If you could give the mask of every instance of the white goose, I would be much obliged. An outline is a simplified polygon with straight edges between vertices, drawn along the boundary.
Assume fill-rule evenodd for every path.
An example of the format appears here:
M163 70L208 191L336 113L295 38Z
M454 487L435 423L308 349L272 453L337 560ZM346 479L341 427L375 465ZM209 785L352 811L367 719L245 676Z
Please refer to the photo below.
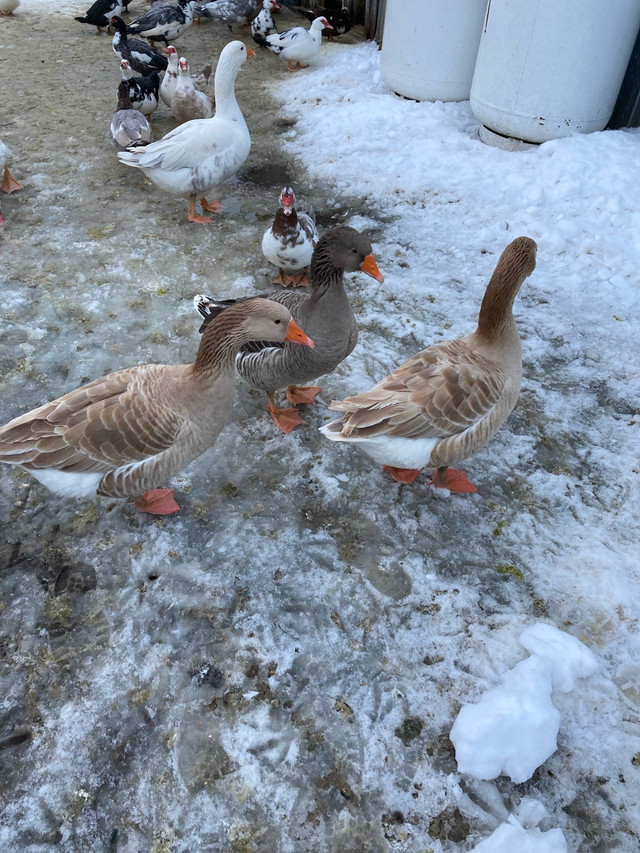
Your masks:
M215 212L221 210L220 202L208 202L205 195L236 172L248 156L251 145L250 134L235 95L235 82L238 71L247 57L256 55L240 41L231 41L221 52L215 74L215 91L216 113L212 118L189 121L176 128L160 140L140 150L119 152L118 157L125 164L142 170L147 177L165 191L189 199L188 220L197 223L210 223L211 217L195 214L195 203L198 196L204 210Z
M21 189L22 186L11 174L8 167L8 162L10 154L8 147L0 140L0 191L10 194ZM0 207L0 228L5 225L5 220Z
M274 33L265 37L259 36L255 37L256 42L287 61L287 71L294 72L308 66L309 61L317 55L321 46L323 29L333 30L332 26L325 17L317 17L311 24L310 28L296 27L285 30L280 33Z
M0 15L5 16L9 16L13 14L13 11L18 8L20 4L20 0L0 0Z
M250 341L288 341L313 347L313 342L295 323L283 305L258 297L243 301L214 320L203 334L194 363L179 365L148 364L127 368L103 377L15 419L0 428L0 462L22 466L54 493L69 497L132 497L139 511L155 514L171 514L180 508L173 498L173 490L157 489L212 445L226 423L235 393L235 360L237 352Z
M425 466L435 466L432 484L457 492L477 492L465 473L448 467L471 456L485 446L513 410L519 395L522 369L520 339L512 311L514 300L524 280L533 272L536 262L537 243L527 237L518 237L503 252L484 295L476 331L468 336L436 344L416 354L368 391L331 404L330 408L346 413L339 419L320 428L324 435L334 441L351 443L383 465L398 482L411 483Z

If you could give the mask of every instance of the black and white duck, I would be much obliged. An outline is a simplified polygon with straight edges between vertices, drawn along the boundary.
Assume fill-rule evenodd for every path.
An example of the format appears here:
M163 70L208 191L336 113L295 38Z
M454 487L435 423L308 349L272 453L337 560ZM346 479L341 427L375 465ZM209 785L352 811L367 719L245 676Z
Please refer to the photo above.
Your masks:
M165 45L176 39L188 29L193 24L194 10L197 0L178 0L176 7L164 3L156 4L144 14L130 23L127 28L127 33L131 35L138 35L148 39L152 43L156 41L163 41Z
M115 28L115 33L112 42L113 51L120 60L126 59L133 70L139 74L148 75L154 70L161 71L167 68L168 61L166 57L141 39L129 38L126 29L126 24L120 16L112 16L110 22Z
M257 0L212 0L212 2L199 4L195 11L195 16L212 20L216 22L226 24L233 35L233 26L248 26L257 13Z
M126 87L132 108L139 111L148 118L158 107L160 78L158 72L154 69L149 76L134 76L129 62L123 59L120 63L122 75L122 83Z
M308 286L306 271L319 238L316 223L315 212L311 204L300 198L296 197L292 188L287 186L281 191L278 209L263 236L262 243L262 251L267 260L279 269L279 274L272 282L288 287Z
M264 40L267 36L277 32L277 27L274 21L272 13L281 10L276 0L263 0L261 9L251 22L251 30L254 41L261 46L264 46Z
M350 30L352 26L352 20L350 12L346 7L342 7L339 0L336 3L324 8L318 7L311 9L296 6L295 9L310 21L319 16L325 17L333 28L329 30L323 30L323 35L331 39L344 34Z
M96 0L90 8L86 12L84 17L75 17L75 20L79 22L92 25L97 28L97 34L107 30L110 25L110 19L114 16L121 16L125 8L125 3L121 0Z

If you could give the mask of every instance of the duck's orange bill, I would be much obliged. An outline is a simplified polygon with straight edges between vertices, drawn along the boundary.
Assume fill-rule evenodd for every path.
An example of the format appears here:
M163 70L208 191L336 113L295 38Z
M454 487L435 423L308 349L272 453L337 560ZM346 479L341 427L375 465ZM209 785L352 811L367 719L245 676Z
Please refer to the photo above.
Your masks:
M374 259L372 253L364 258L361 268L364 272L372 277L381 283L384 282L384 277L381 273Z
M255 57L255 52L251 49L248 46L247 48L247 57Z
M284 340L288 342L294 342L313 348L315 345L312 339L303 332L301 328L297 325L292 318L287 329L287 333Z

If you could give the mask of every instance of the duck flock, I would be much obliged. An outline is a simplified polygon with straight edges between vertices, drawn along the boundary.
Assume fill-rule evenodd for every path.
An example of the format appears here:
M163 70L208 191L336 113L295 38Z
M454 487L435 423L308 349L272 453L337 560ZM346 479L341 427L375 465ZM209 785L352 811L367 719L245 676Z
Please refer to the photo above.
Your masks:
M74 498L96 496L131 498L139 511L166 515L180 510L172 490L162 486L216 442L233 406L236 375L266 394L273 426L287 433L304 423L298 407L312 404L321 389L311 383L334 370L354 351L359 329L344 284L344 272L362 273L383 282L369 239L353 227L339 226L319 235L313 204L285 186L262 240L263 255L279 271L273 282L283 288L264 295L225 300L222 295L196 294L193 302L202 322L200 344L192 364L143 364L108 374L16 418L0 428L0 461L23 467L56 494ZM194 227L209 224L222 207L211 195L244 164L251 150L251 136L235 93L236 76L254 52L233 30L250 26L252 44L283 59L292 73L305 68L321 49L323 35L340 35L350 27L347 10L327 8L307 25L278 31L273 15L279 8L276 0L216 0L202 5L193 0L153 4L145 13L125 24L126 1L99 0L77 21L109 33L122 75L110 131L120 164L141 170L154 186L147 190L187 198L187 217ZM433 468L431 486L465 494L477 490L463 471L451 467L481 450L513 411L521 388L521 345L512 310L519 288L536 267L536 243L528 237L518 237L504 248L480 306L477 328L465 337L438 343L415 354L369 389L330 405L340 415L320 429L328 440L352 444L382 465L397 482L412 483L424 468ZM208 93L212 67L194 72L172 43L204 18L226 26L231 34L216 63L213 96ZM178 126L155 142L149 118L160 102L170 108ZM9 150L0 142L1 189L9 194L22 188L8 170ZM288 407L276 400L285 391Z

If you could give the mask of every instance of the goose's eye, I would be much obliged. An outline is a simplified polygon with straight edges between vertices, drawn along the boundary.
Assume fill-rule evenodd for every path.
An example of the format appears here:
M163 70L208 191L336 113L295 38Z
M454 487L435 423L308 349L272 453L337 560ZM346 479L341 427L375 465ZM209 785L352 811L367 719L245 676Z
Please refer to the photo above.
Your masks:
M281 320L279 319L278 319L274 321L277 325L281 324Z

